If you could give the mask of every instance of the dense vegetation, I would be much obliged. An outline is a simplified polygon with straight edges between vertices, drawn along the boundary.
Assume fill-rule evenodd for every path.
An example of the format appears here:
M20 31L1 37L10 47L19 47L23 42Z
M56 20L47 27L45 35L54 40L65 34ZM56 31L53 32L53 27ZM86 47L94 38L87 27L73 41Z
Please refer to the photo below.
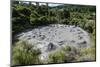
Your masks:
M84 29L90 33L93 33L95 30L95 14L96 10L94 6L87 6L77 5L79 6L75 5L63 5L52 7L48 6L48 3L45 4L47 5L43 5L39 6L39 4L37 1L36 5L32 4L31 2L28 4L22 2L22 3L17 2L19 1L14 1L16 2L13 2L12 7L12 24L13 34L15 34L25 29L33 28L38 26L41 25L45 25L57 23L61 23L70 25L74 25L79 26Z
M39 56L41 53L41 51L40 50L35 48L34 50L34 46L31 44L27 44L27 41L20 41L16 43L15 43L12 48L12 55L13 53L12 58L12 65L22 65L37 64L46 64L50 63L48 64L55 63L61 63L72 62L87 61L94 61L95 59L95 47L93 44L91 47L87 48L83 48L79 49L75 47L71 46L66 46L66 45L59 50L55 50L54 52L49 53L49 55L48 59L45 60L47 61L40 60Z
M40 49L32 49L35 47L32 45L26 43L28 42L21 41L17 43L13 46L12 51L13 56L12 57L12 65L16 65L14 64L19 65L32 64L34 63L35 64L41 63L39 61L39 58L38 58L41 53L39 50Z
M54 52L55 53L50 53L49 57L49 61L46 63L59 63L66 62L83 61L83 60L87 61L87 59L90 59L95 60L95 41L96 29L95 25L97 24L95 22L96 18L95 20L96 13L95 15L96 10L95 6L71 5L62 4L62 5L52 7L47 5L49 4L47 2L46 5L41 5L41 7L37 1L35 6L32 2L30 2L27 4L22 2L14 1L12 4L12 33L14 38L14 35L26 29L35 28L38 26L41 26L51 24L62 24L73 25L78 26L85 30L90 34L91 38L92 46L91 48L77 49L74 47L67 46L60 51ZM12 61L13 65L20 64L18 65L27 64L42 64L42 60L41 62L38 57L41 53L39 50L35 50L30 48L35 46L30 45L25 42L17 42L19 43L14 43L14 45L12 45ZM64 51L68 52L68 55L65 55ZM91 56L91 58L84 58L87 56ZM70 53L73 52L73 54Z

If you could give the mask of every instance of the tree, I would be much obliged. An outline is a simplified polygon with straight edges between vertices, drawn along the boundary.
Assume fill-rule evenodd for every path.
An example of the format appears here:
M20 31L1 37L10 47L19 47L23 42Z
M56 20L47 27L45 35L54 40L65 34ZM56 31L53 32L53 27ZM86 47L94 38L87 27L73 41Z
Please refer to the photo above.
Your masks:
M64 9L63 10L63 16L66 18L70 17L70 12L68 10Z

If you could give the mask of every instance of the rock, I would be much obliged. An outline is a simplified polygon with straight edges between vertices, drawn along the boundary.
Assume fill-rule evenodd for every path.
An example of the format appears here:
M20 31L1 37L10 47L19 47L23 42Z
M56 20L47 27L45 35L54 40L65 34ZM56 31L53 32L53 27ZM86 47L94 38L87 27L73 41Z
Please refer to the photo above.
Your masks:
M31 36L34 38L35 38L35 36Z
M64 41L62 41L58 42L59 45L63 45L64 43Z
M84 41L82 42L80 43L82 44L86 44L88 42Z
M49 43L48 46L48 51L50 51L56 49L56 47L53 43Z
M82 48L87 47L87 45L88 45L86 41L81 41L83 42L78 43L79 47Z
M84 37L80 36L79 35L79 39L82 39Z
M70 41L73 43L75 43L75 40Z
M45 39L45 35L39 35L40 40L44 40Z

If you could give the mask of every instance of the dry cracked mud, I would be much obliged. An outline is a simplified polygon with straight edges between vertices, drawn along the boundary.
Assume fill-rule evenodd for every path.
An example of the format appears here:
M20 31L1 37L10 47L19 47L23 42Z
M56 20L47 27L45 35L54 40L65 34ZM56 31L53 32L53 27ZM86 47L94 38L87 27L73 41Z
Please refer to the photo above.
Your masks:
M21 41L26 41L30 44L34 45L35 47L40 49L41 52L40 59L44 60L45 59L48 57L49 52L51 52L59 49L65 45L76 46L74 47L81 48L86 48L90 46L90 38L88 33L81 28L79 27L77 27L73 25L56 24L55 24L51 24L47 26L40 26L37 28L24 32L21 33L16 36L16 40L17 39Z

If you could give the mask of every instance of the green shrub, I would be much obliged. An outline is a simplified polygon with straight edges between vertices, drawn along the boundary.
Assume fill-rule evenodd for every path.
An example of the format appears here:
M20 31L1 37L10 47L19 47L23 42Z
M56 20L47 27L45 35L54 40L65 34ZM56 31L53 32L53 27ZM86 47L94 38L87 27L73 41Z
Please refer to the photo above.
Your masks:
M68 62L72 62L76 61L77 55L76 48L71 46L64 46L63 48L50 53L49 56L49 63L59 63Z
M60 22L63 24L69 25L70 24L70 20L68 19L64 19Z
M28 8L24 7L20 9L18 9L19 13L25 15L26 16L30 16L31 12L32 11Z
M64 62L65 58L66 57L64 52L59 50L60 51L53 52L55 53L50 53L49 56L49 63L60 63Z
M49 16L48 16L48 20L50 24L53 24L58 23L57 20L58 22L57 17Z
M40 50L38 49L32 49L35 47L32 45L28 44L25 42L20 42L16 43L14 46L13 44L12 51L12 64L15 65L19 65L32 64L36 64L40 63L39 58L38 59L39 54L41 54Z
M80 51L80 59L79 57L78 61L91 61L96 60L95 57L95 48L89 47L91 48L82 48Z
M86 23L84 28L87 32L92 33L93 31L93 25L90 24L92 23L87 22L89 23Z
M66 56L65 62L72 62L77 61L77 57L79 56L79 49L73 46L66 45L61 49L65 52Z
M71 46L66 45L66 47L65 45L62 49L65 51L71 51L72 50Z

